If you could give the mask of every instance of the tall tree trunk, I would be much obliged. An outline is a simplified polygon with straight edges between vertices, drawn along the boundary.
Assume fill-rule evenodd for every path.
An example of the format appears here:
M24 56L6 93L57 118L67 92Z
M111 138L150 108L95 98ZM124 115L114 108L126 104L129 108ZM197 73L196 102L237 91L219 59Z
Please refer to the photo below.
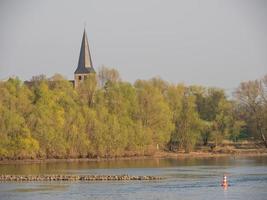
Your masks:
M260 134L261 137L266 148L267 148L267 143L266 138L262 130L262 124L260 123L260 119L257 118L256 121L257 119L257 129L259 130Z
M262 133L261 129L260 131L261 137L263 141L266 148L267 148L267 141L265 136L264 133Z

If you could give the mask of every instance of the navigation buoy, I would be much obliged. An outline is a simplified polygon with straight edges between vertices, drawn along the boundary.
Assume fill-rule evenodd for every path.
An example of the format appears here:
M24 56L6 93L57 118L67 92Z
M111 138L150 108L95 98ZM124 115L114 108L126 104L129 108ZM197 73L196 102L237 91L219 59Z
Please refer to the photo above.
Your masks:
M221 184L222 187L227 188L229 185L227 180L227 176L225 175L223 175L223 180Z

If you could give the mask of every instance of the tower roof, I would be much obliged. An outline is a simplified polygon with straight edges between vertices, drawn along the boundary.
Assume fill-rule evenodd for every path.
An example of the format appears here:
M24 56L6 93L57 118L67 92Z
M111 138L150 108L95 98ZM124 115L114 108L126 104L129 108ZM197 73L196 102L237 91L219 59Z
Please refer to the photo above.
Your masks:
M79 58L78 64L77 68L74 73L77 74L85 74L93 72L95 72L95 71L92 64L91 56L89 48L89 45L86 32L85 29L84 30L81 46Z

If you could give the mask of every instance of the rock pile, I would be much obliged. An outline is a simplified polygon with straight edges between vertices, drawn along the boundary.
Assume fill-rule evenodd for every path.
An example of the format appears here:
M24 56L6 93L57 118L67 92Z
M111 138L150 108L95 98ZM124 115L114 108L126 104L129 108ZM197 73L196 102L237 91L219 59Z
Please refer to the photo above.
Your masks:
M119 181L138 180L158 180L162 179L161 177L153 176L140 176L120 175L1 175L0 177L0 181Z

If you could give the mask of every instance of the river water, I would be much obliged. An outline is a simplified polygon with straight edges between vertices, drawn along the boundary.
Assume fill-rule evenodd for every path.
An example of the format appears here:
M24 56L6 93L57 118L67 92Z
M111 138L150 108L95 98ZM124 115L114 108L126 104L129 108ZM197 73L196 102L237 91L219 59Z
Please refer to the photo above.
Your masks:
M29 200L33 199L42 200L92 200L125 200L141 199L150 200L174 200L201 199L210 200L231 199L242 200L246 199L260 200L267 199L267 157L254 157L240 158L228 157L226 158L205 158L169 159L148 159L117 161L110 161L88 162L84 161L76 162L56 162L33 164L0 164L0 174L85 174L118 175L122 174L137 175L152 175L165 177L164 180L151 181L97 182L5 182L0 183L0 200ZM224 173L228 174L228 179L231 186L224 190L220 185L221 180Z

